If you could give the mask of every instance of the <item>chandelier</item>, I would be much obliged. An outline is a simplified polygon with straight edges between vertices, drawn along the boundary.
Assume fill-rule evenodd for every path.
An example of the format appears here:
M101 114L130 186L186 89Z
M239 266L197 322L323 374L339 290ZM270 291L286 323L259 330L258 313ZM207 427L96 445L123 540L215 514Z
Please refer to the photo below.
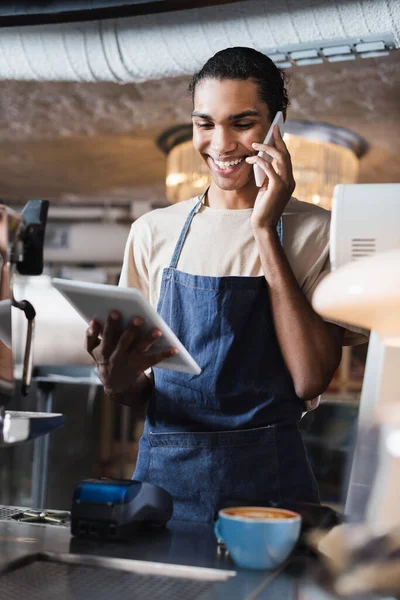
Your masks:
M348 130L325 123L293 120L285 122L285 133L284 140L291 155L294 175L296 183L295 196L300 200L313 203L327 209L331 209L334 186L338 184L348 184L357 182L360 157L366 152L367 146L363 138ZM188 199L202 192L211 181L211 176L208 168L192 145L192 124L182 124L169 129L159 136L156 144L167 156L166 192L168 200L173 203Z

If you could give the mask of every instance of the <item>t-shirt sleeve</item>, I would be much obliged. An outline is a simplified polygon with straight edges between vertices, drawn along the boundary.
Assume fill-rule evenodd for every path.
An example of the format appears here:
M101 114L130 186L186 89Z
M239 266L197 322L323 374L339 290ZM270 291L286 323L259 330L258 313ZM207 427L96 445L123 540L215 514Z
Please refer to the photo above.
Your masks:
M311 303L314 292L320 283L331 271L329 252L330 214L326 211L322 211L314 214L307 227L303 228L307 232L307 236L303 243L308 246L301 254L303 261L303 276L301 284L302 290ZM325 318L325 321L335 324L344 328L345 330L343 345L349 346L362 344L368 342L369 332L352 325L338 322Z
M147 238L145 228L140 219L131 225L131 227L125 247L122 269L119 281L119 286L137 288L149 301L149 278Z

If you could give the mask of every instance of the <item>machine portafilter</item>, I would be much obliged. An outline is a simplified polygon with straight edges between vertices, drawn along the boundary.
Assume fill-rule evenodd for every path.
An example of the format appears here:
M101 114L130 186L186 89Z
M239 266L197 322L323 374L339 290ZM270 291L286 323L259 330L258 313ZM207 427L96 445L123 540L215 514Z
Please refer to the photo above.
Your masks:
M45 232L49 202L40 200L30 200L20 214L3 204L0 204L0 258L1 262L0 285L0 445L7 445L31 439L47 433L63 424L62 415L5 410L15 396L16 390L12 343L12 327L11 310L13 306L23 311L28 321L21 386L21 395L26 396L30 389L32 374L32 358L35 318L35 310L29 300L16 300L13 293L13 279L15 272L25 276L40 275L43 269L43 251Z

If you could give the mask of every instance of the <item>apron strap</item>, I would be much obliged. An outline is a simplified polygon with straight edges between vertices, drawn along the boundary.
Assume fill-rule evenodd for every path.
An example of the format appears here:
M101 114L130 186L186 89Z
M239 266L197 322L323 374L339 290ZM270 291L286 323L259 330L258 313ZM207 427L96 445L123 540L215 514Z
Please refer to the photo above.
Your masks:
M190 212L186 220L181 232L173 254L169 268L176 269L183 246L190 226L193 218L200 208L204 198L209 188L209 186L203 193L198 201L194 207Z
M283 248L283 219L281 215L277 227L277 231L279 238L280 242Z
M194 207L190 212L185 222L181 232L172 257L171 262L169 266L170 269L176 269L183 246L187 236L188 231L192 222L193 218L200 208L204 198L208 192L209 186L203 193L198 201ZM277 227L277 231L282 247L283 245L283 231L282 216L278 223Z

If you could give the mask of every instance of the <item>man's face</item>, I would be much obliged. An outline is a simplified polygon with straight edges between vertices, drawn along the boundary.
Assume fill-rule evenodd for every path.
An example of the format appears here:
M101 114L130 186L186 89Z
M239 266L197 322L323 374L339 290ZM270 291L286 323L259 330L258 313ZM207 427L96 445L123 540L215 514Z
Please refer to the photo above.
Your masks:
M210 169L214 183L221 189L228 191L238 190L250 183L254 183L253 167L245 162L245 158L256 153L252 146L253 141L262 143L271 124L267 105L259 99L257 84L250 80L220 80L207 78L201 81L196 87L194 103L194 110L192 114L193 126L193 142L194 146Z

